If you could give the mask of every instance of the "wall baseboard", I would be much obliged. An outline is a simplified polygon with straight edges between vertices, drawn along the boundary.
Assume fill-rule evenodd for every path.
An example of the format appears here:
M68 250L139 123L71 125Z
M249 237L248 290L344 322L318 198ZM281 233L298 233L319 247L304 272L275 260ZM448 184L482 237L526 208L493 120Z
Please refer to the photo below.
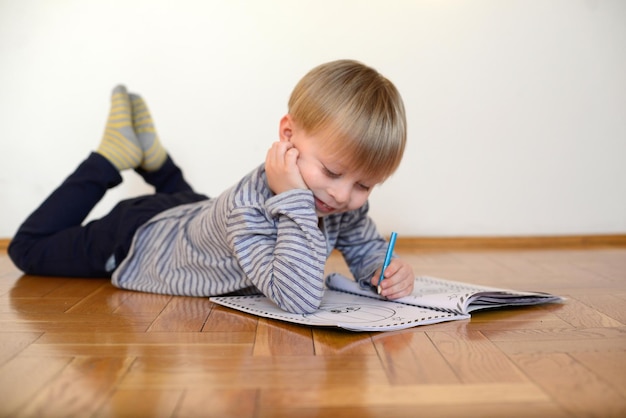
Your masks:
M410 249L448 249L452 250L475 249L540 249L563 248L593 248L616 247L626 247L626 235L573 235L571 236L552 236L488 237L398 237L396 247Z
M402 249L424 249L443 250L448 249L452 250L475 249L538 249L561 248L591 248L614 247L626 247L626 235L619 235L614 235L539 236L515 237L398 237L395 248ZM0 250L6 251L10 242L10 238L0 238Z

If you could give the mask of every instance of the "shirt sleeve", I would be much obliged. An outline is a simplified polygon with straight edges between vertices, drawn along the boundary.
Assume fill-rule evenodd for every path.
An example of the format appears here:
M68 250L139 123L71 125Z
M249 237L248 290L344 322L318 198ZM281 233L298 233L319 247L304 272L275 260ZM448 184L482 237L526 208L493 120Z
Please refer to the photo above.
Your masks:
M384 260L387 247L387 243L382 235L380 235L373 220L368 216L369 204L366 203L362 208L345 214L342 219L337 240L336 247L342 254L355 279L362 285L366 284L369 285L372 277L377 268L381 266Z
M290 191L268 198L264 203L264 207L257 205L238 205L233 208L227 219L227 238L237 261L251 283L283 310L293 313L311 313L319 308L324 292L324 269L326 258L326 240L318 225L318 219L315 211L312 191L299 189Z

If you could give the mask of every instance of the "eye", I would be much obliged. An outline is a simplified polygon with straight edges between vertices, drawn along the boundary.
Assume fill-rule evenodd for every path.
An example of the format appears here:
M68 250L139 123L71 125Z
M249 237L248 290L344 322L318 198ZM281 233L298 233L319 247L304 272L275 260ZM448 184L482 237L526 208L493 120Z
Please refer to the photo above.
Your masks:
M364 191L368 191L372 188L369 186L365 185L361 183L357 183L357 187L362 190Z
M341 175L334 172L330 170L326 167L324 165L323 170L325 175L330 178L335 179L341 177Z

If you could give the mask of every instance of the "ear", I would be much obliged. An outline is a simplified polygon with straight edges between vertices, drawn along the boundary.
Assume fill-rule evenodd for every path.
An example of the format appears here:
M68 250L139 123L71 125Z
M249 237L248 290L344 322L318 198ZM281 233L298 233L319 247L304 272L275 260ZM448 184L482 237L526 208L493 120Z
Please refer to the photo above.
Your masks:
M289 114L287 114L281 118L279 125L279 139L282 141L290 141L293 134L293 130L294 126L293 120Z

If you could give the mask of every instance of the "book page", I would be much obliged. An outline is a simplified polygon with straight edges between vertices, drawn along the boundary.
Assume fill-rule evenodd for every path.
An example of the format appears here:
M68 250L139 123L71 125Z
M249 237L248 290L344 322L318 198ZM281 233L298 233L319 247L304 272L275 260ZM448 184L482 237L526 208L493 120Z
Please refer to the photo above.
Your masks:
M440 310L451 311L459 313L463 312L462 303L468 299L473 293L472 290L464 289L460 286L452 286L438 280L430 280L424 277L416 277L413 293L408 296L394 300L395 302L428 307ZM387 300L375 292L375 289L370 287L362 288L358 283L351 279L337 273L332 273L327 278L327 285L329 288L382 300Z
M553 295L531 292L521 292L505 289L471 284L425 276L420 276L415 279L414 289L411 295L393 300L396 302L465 314L475 310L488 308L508 306L529 305L559 301L563 299ZM327 286L330 288L379 299L384 299L371 288L362 288L356 281L334 272L327 277Z
M468 319L470 315L463 315L450 312L445 312L383 300L379 300L327 289L320 309L312 314L292 314L284 311L263 295L249 296L217 297L209 298L214 303L259 316L281 320L294 323L316 326L330 326L339 327L353 331L386 331L395 330L447 321Z

